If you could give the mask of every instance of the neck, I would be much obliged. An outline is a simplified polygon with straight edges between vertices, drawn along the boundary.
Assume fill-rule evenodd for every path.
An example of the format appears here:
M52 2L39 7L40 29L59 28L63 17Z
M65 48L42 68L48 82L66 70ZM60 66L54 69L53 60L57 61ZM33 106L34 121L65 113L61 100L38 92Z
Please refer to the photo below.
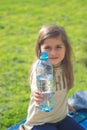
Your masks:
M53 65L54 68L56 68L61 66L61 62L60 64Z

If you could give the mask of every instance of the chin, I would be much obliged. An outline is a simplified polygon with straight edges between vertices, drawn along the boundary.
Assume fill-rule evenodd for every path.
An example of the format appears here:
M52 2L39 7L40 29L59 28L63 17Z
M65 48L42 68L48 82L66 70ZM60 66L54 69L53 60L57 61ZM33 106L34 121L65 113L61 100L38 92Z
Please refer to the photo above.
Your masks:
M51 64L55 67L61 66L60 65L60 63L55 63L57 64Z
M53 66L57 66L59 64L52 64Z

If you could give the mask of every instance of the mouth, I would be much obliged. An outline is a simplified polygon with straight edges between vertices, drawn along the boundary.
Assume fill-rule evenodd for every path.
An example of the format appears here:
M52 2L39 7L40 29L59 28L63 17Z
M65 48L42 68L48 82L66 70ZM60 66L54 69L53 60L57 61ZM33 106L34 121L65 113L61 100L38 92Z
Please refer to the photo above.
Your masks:
M48 59L57 59L59 57L51 57Z

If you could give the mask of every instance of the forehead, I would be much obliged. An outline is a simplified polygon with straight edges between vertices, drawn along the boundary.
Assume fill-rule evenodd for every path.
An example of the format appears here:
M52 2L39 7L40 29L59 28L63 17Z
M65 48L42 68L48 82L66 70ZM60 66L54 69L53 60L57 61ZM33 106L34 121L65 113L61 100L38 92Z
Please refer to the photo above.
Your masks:
M55 38L49 38L45 39L43 45L64 45L64 43L61 38L62 37L59 37Z

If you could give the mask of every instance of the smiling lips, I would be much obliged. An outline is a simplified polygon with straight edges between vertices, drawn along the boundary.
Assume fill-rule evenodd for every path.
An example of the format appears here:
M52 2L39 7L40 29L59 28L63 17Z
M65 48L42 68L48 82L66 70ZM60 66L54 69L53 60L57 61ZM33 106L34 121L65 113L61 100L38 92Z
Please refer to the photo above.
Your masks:
M51 57L48 59L57 59L59 57Z

